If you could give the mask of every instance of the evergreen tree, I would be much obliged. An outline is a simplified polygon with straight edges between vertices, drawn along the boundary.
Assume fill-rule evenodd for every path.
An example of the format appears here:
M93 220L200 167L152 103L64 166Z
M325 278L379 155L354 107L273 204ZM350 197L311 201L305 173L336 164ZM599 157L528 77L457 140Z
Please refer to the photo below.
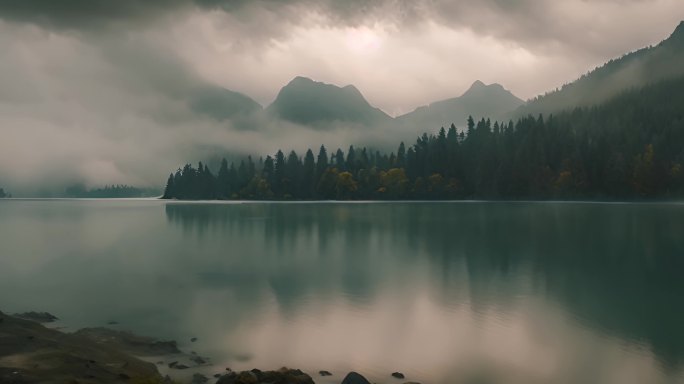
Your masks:
M197 169L188 164L168 177L163 198L192 199L234 198L353 199L461 199L465 198L546 199L636 199L681 198L684 194L684 128L681 111L684 94L684 78L627 92L602 105L559 113L552 116L523 117L516 121L500 122L483 118L476 122L471 116L466 120L467 135L453 125L434 134L423 133L412 145L399 144L396 154L350 146L346 158L340 148L330 156L322 145L316 158L310 149L301 160L293 150L285 159L283 151L259 161L261 172L257 173L251 157L241 160L237 168L223 159L216 177L204 163L199 163ZM127 189L120 185L104 188L105 193L118 193Z

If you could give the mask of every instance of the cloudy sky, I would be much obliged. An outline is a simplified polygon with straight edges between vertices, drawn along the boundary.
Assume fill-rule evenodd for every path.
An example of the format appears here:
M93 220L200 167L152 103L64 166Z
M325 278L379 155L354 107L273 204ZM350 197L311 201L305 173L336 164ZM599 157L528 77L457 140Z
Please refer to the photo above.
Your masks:
M270 134L275 141L264 145L264 139L252 132L238 132L186 109L183 95L203 84L217 85L247 94L265 106L271 102L281 87L298 74L342 86L353 82L372 104L395 116L436 100L458 96L477 78L487 83L499 82L524 100L565 83L609 59L665 39L684 17L683 0L321 0L4 0L0 2L0 125L5 140L0 141L0 183L20 185L41 180L62 179L65 173L93 184L107 182L158 183L158 172L190 159L183 149L218 146L227 149L246 146L258 151L270 151L276 145L288 148L293 135ZM324 136L308 135L310 140L326 141ZM353 135L341 140L354 140Z

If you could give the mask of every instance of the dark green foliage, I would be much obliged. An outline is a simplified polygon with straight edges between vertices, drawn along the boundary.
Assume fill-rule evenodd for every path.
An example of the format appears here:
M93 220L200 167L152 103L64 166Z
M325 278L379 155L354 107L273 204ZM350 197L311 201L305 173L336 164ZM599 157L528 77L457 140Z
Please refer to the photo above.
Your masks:
M657 45L648 47L626 54L619 58L612 60L582 76L578 79L560 88L533 99L515 113L516 116L541 113L545 114L554 113L568 108L593 106L608 100L621 92L655 83L664 80L676 79L684 75L684 22L681 22L669 38Z
M164 198L194 199L462 199L634 199L675 198L684 196L684 77L624 93L599 107L579 108L552 116L527 116L515 122L492 122L487 119L467 119L467 133L458 132L453 124L447 131L443 128L435 135L423 134L408 148L402 142L395 153L385 154L351 146L346 154L337 148L329 163L327 150L321 145L316 161L312 150L308 150L303 160L293 151L286 157L281 150L272 158L268 155L261 170L255 170L251 158L241 162L237 172L223 160L217 178L202 163L197 170L188 165L169 177Z
M9 195L5 192L3 188L0 188L0 198L4 198L11 197L11 195Z

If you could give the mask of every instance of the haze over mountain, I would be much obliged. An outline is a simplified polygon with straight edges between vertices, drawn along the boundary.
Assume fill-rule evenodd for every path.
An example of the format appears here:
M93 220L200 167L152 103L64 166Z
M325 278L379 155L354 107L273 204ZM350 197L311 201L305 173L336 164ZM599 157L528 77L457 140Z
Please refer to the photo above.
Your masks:
M448 127L453 123L458 127L463 125L470 114L477 119L484 117L494 120L499 119L524 104L523 100L514 95L499 84L486 85L477 79L468 90L459 97L452 98L432 103L427 106L420 107L410 113L397 117L398 121L404 124L413 126L417 128L433 130L442 127Z
M306 77L298 76L281 89L273 103L266 108L266 112L270 115L294 123L313 126L321 128L336 122L356 124L367 127L388 123L392 118L379 109L372 107L355 86L349 85L342 87L315 81Z
M220 87L211 86L207 86L199 89L190 96L189 104L192 109L197 112L214 118L220 121L242 117L246 117L262 110L262 106L247 95Z
M681 21L669 38L656 45L640 49L613 60L591 71L575 81L565 85L559 89L538 97L532 100L515 112L514 116L520 116L528 114L545 114L578 107L594 105L607 100L621 92L663 80L675 78L684 75L684 21Z
M419 0L409 2L363 0L350 2L194 0L172 1L162 7L150 0L94 1L85 6L78 1L35 0L0 2L0 128L0 185L16 195L80 183L91 189L113 184L157 187L166 181L159 177L172 166L225 155L237 157L247 153L274 154L280 147L301 150L323 143L329 148L390 143L447 125L448 121L415 125L396 124L389 116L398 116L436 100L445 100L464 92L475 79L502 84L519 97L528 98L570 80L611 57L662 40L684 16L680 0L586 2L582 0L528 2ZM268 118L264 107L271 103L282 86L300 74L318 81L338 85L353 84L358 90L333 85L333 92L303 103L298 97L277 100L272 109L279 104L314 107L309 111L289 107L279 118ZM463 117L453 116L447 119L463 125ZM338 104L331 111L329 99Z

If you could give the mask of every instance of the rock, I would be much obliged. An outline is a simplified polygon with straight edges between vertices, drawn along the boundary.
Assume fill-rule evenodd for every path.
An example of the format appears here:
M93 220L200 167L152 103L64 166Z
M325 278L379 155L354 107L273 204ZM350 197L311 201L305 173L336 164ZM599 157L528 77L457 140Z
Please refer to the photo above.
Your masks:
M217 384L265 384L269 383L286 384L314 384L313 379L308 375L300 370L296 369L281 368L280 370L274 371L263 371L256 369L249 371L237 372L231 372L221 377L217 382Z
M15 317L27 320L29 320L41 323L49 323L58 320L57 317L47 312L36 312L32 311L13 315Z
M118 325L120 324L116 321L110 321L106 324L111 325Z
M203 365L207 364L207 362L204 357L203 359L202 357L193 355L190 359L192 362L198 365Z
M195 342L198 340L197 337L193 337L189 340L194 343Z
M238 372L231 372L223 376L218 380L216 384L257 384L257 378L255 374L251 372L247 371L236 373Z
M393 377L399 379L404 379L405 377L403 373L397 372L395 372L390 375Z
M144 383L161 383L162 378L155 365L141 360L121 350L97 343L72 333L65 333L46 327L35 321L8 316L0 313L2 335L0 343L0 356L5 357L0 364L0 383L103 383L108 384L119 383L123 381ZM31 337L31 343L26 342ZM11 358L18 355L21 358Z
M199 373L195 373L194 375L193 373L191 384L203 384L208 382L210 380L204 375Z
M353 371L348 373L345 377L342 382L342 384L370 384L370 382L364 377L358 373Z
M322 376L332 376L332 373L328 371L324 370L320 370L322 371L319 371L319 375Z
M184 369L188 369L189 367L185 365L181 364L177 361L174 361L168 364L168 366L169 368L182 370Z

